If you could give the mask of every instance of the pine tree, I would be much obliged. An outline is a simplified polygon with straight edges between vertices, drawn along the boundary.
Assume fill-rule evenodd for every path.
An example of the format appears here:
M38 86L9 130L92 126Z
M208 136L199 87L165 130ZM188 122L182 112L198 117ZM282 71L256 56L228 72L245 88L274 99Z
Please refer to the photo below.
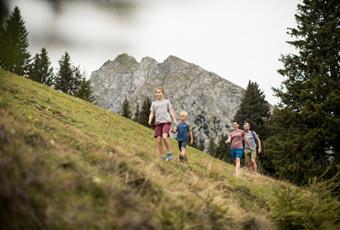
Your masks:
M0 34L0 66L1 68L20 75L25 75L28 73L30 65L30 55L27 49L29 45L28 38L28 32L26 31L24 19L23 21L19 8L15 7L9 18L5 23L5 25Z
M0 0L0 28L2 28L4 22L7 17L9 12L8 9L8 5L7 1L3 0Z
M205 146L204 143L205 145L204 139L199 139L198 142L198 148L200 151L204 151L205 150Z
M217 147L218 146L214 143L214 139L210 138L209 137L209 141L208 150L207 150L209 154L215 156Z
M327 154L334 153L338 165L340 150L340 73L340 58L339 53L340 47L339 18L340 6L339 1L333 0L322 1L314 0L304 0L302 4L298 4L298 11L295 17L297 24L297 28L290 28L288 34L295 40L287 42L298 50L298 54L289 54L281 57L281 61L285 67L278 72L284 77L282 87L275 90L282 103L278 106L270 120L271 135L266 141L266 154L270 154L268 158L270 159L265 169L275 175L289 180L297 184L305 184L311 176L319 176L329 167L328 172L324 178L333 176L336 172L335 164L330 164Z
M127 117L125 118L131 119L131 113L129 101L127 99L126 97L122 105L122 116Z
M66 93L69 93L71 90L71 84L73 76L72 66L70 61L70 57L68 53L66 51L59 61L59 69L58 73L56 77L56 81L55 88L58 90L60 90Z
M87 78L83 77L80 84L79 88L75 96L87 101L92 102L94 101L93 96L92 98L91 93L90 80L86 80L86 79Z
M193 144L191 146L197 149L198 149L198 135L194 134L196 133L196 129L194 126L193 131Z
M268 134L267 128L265 123L268 119L270 114L270 110L269 103L265 101L265 97L263 93L259 88L258 83L249 81L247 88L241 100L240 107L234 117L234 120L241 124L242 124L247 120L251 125L252 130L255 130L262 139L266 138Z
M77 93L80 87L81 81L83 77L80 71L79 67L74 67L71 62L69 54L66 51L59 61L59 70L55 80L55 87L56 89L73 96Z
M85 72L81 72L80 67L76 67L72 65L73 74L72 83L72 88L71 88L73 93L70 95L77 95L81 87L82 81L85 77Z
M134 119L132 119L136 122L138 122L139 115L140 113L139 108L139 104L137 103L136 107L136 111L134 115Z
M141 108L141 111L139 115L138 122L139 123L147 127L151 127L148 124L149 117L151 104L151 100L147 97L146 97Z
M227 144L224 142L227 140L228 136L226 135L221 135L217 146L216 149L215 157L222 160L230 162L228 160L230 155L229 154L229 148Z
M54 79L53 68L51 67L51 63L46 49L42 47L41 53L35 55L34 60L29 72L29 78L40 83L45 84L51 87L54 83Z

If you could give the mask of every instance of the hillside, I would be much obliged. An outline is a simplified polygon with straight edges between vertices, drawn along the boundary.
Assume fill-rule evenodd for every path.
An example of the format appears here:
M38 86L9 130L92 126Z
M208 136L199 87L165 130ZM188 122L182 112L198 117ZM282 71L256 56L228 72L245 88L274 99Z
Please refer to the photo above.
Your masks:
M166 162L159 160L151 130L109 111L34 82L3 71L0 71L0 190L0 229L229 229L273 229L283 222L276 222L280 216L275 205L274 192L278 190L303 191L291 185L262 176L252 177L245 171L239 179L233 176L234 169L232 165L227 164L193 148L188 149L189 164L185 165L178 161ZM321 223L324 219L337 217L335 210L333 216L322 216L314 221ZM308 199L306 207L318 200L314 195L314 200Z

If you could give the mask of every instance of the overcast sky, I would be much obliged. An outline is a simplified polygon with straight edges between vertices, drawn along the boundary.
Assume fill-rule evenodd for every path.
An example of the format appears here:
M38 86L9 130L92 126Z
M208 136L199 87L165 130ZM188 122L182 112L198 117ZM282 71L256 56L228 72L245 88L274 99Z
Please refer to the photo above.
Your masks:
M291 38L286 34L288 27L295 27L294 15L296 11L297 4L301 2L297 0L169 0L130 0L131 4L118 9L111 4L113 0L99 1L62 1L57 10L47 1L37 0L10 0L10 7L18 6L21 10L29 32L30 48L32 55L37 52L43 47L47 48L53 64L57 68L57 63L64 51L68 51L74 64L79 65L89 75L103 64L108 59L113 60L119 53L127 53L135 57L138 61L145 56L150 56L161 62L170 55L174 55L189 62L199 65L206 70L211 71L245 88L249 80L256 81L264 92L268 101L273 104L278 103L278 98L274 97L271 87L278 87L283 78L276 71L283 65L278 60L281 54L287 54L295 51L285 42Z

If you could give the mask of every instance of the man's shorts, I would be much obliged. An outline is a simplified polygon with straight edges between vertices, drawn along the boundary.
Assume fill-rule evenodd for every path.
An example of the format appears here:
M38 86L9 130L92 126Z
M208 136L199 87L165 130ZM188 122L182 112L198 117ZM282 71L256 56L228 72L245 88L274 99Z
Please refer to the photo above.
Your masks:
M182 148L186 148L186 146L188 143L189 142L184 140L182 141L178 141L179 152L180 151L182 151Z
M242 148L240 149L231 149L230 151L231 157L235 160L237 158L241 159L243 156L243 150Z
M159 124L156 124L155 127L154 133L154 137L162 137L164 133L168 135L169 136L170 129L171 125L171 123L163 123Z
M256 159L256 157L257 155L255 150L247 149L245 149L245 163L247 164L251 161L249 160L255 161Z

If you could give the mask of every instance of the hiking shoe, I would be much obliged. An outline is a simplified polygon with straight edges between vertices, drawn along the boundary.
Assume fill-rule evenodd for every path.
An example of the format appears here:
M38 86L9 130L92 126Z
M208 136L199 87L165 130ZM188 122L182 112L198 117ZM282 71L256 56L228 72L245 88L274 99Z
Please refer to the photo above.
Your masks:
M180 162L183 162L183 156L181 155L179 155L179 158Z
M160 155L159 159L161 160L165 160L166 158L166 156L164 155Z
M166 159L168 161L169 161L173 160L173 156L172 153L168 153Z
M186 156L183 156L183 161L187 162L188 160Z

